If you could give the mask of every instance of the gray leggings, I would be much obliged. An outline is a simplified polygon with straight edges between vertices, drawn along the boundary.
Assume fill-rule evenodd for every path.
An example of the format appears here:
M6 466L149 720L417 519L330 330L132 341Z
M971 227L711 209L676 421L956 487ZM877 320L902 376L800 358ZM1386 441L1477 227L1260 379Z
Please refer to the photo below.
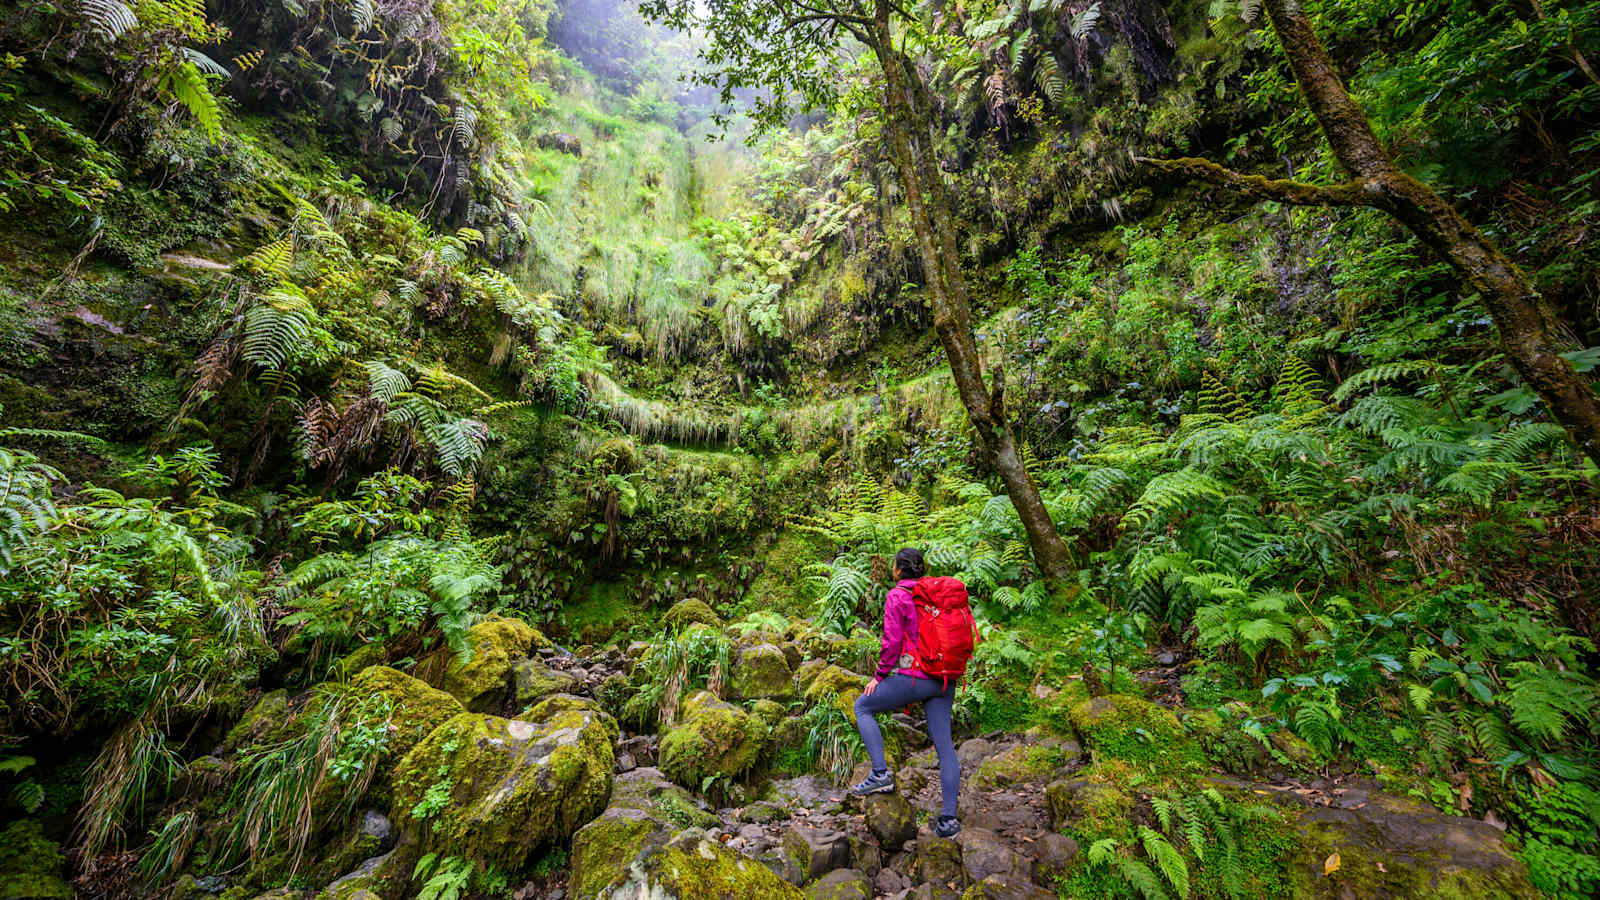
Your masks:
M874 716L919 702L923 704L927 720L929 735L939 758L943 816L956 815L960 780L960 769L951 734L951 723L956 684L953 680L947 687L939 680L915 677L896 673L883 680L871 694L859 696L854 705L858 728L872 763L874 773L887 771L882 734Z

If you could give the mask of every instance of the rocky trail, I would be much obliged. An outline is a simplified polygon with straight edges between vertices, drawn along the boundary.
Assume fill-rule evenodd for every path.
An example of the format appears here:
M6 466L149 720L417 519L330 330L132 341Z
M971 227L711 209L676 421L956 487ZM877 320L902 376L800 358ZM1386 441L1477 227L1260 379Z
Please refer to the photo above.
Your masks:
M1070 727L970 736L960 742L962 832L951 840L933 835L930 818L939 805L938 765L917 720L901 712L885 723L899 790L862 800L823 774L783 772L773 761L786 748L805 744L805 710L832 703L842 716L865 678L849 668L851 649L799 622L784 634L729 632L731 674L715 682L725 694L689 690L666 725L638 732L623 729L646 699L643 662L666 643L574 653L558 648L521 621L494 619L473 628L477 649L469 661L417 665L419 678L379 665L352 676L359 689L391 698L390 746L344 835L329 833L311 870L320 890L248 891L267 876L259 871L191 887L190 900L210 894L362 900L416 896L419 860L451 856L521 873L502 895L525 900L584 898L1021 898L1102 895L1068 887L1099 878L1084 843L1105 834L1126 842L1210 803L1240 832L1221 832L1211 855L1239 863L1229 886L1197 871L1191 896L1424 897L1448 890L1461 897L1519 896L1527 877L1492 824L1459 818L1357 779L1326 777L1303 763L1305 750L1283 731L1260 742L1229 723L1229 710L1184 710L1177 684L1182 658L1160 649L1137 678L1159 702L1123 695L1089 697L1077 681L1038 690L1065 711ZM295 702L267 696L232 732L213 765L227 773L239 748L293 728ZM698 621L677 634L680 642L717 626Z

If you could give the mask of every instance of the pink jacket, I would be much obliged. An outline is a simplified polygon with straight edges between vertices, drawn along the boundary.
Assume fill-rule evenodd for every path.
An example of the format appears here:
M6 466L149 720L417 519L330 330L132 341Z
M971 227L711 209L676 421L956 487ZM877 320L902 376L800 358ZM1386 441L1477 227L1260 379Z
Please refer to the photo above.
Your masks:
M902 655L913 655L917 630L917 614L912 597L915 580L905 578L888 591L885 604L881 650L876 675L879 681L895 673L921 678L930 677L914 666L899 666Z

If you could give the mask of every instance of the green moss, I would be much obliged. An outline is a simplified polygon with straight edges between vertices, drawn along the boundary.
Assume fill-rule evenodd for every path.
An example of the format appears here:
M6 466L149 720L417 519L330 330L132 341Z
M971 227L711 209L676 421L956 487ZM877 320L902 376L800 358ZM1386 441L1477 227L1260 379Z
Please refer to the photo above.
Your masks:
M792 528L783 530L761 560L761 571L748 590L740 611L755 609L776 611L792 617L807 615L811 612L810 603L803 590L806 583L804 566L822 558L827 551L824 540L818 536Z
M973 784L979 788L1000 787L1043 778L1060 769L1069 757L1060 747L1034 744L1016 746L982 762L973 778Z
M282 735L289 721L287 691L280 689L264 694L231 729L225 739L225 745L231 748L241 748L274 740Z
M513 694L516 703L527 705L550 695L568 692L577 685L577 679L568 673L551 669L536 659L525 659L517 662L512 666Z
M1124 774L1113 767L1094 767L1071 778L1051 783L1046 789L1045 798L1053 826L1058 830L1070 828L1082 845L1085 838L1114 837L1127 840L1133 833L1132 814L1135 801L1119 786Z
M21 820L11 823L0 835L0 897L27 900L69 900L75 895L61 874L66 859L57 844L45 837L43 827L36 821Z
M697 599L686 599L679 602L669 609L664 618L665 625L674 632L679 632L694 624L705 624L717 629L723 628L723 621L707 603Z
M665 840L665 832L659 823L640 811L624 809L612 809L579 830L572 840L572 869L569 885L575 897L584 900L599 897L626 880L629 866L649 841L659 843Z
M1523 865L1509 853L1500 834L1485 824L1469 820L1444 832L1434 830L1450 819L1427 807L1377 795L1359 818L1338 819L1339 811L1309 808L1291 813L1292 849L1287 855L1294 896L1306 898L1389 897L1440 900L1508 900L1537 896ZM1337 851L1341 863L1335 872L1324 876L1324 860Z
M1151 702L1120 694L1115 694L1083 701L1071 707L1069 714L1072 726L1080 736L1085 747L1094 753L1096 759L1121 759L1160 774L1199 771L1205 767L1205 757L1199 746L1184 730L1172 712Z
M357 697L386 696L391 702L390 732L387 753L392 758L398 758L407 753L435 728L464 711L461 703L448 693L431 687L420 680L385 666L371 666L361 670L352 681L352 694Z
M803 694L808 705L814 704L830 694L842 698L847 695L855 696L866 683L866 677L832 664L828 664L812 673L809 682Z
M384 645L379 641L362 645L339 660L334 667L334 675L346 678L352 677L369 666L379 665L384 662L386 653Z
M571 709L556 712L540 723L463 713L441 725L404 757L394 774L393 820L420 834L423 851L437 851L511 869L521 866L534 848L564 841L603 809L611 790L614 761L613 730L597 711Z
M667 846L645 856L638 876L629 881L639 881L653 889L648 895L688 898L738 898L742 900L800 900L805 896L798 888L786 882L761 863L730 851L694 832L689 832Z
M734 664L731 685L733 696L740 699L787 699L797 695L795 680L787 658L779 647L769 644L757 644L740 650Z
M1183 716L1182 723L1198 742L1211 763L1222 770L1238 775L1255 775L1276 767L1291 772L1302 773L1311 771L1315 764L1315 752L1301 738L1286 730L1280 730L1266 736L1266 740L1255 737L1242 727L1244 720L1250 718L1250 712L1243 704L1231 703L1214 709L1190 711Z
M725 703L699 702L692 698L685 705L685 721L669 730L662 738L659 751L660 769L669 777L685 786L698 789L704 778L709 776L742 777L754 767L765 747L769 732L763 722L744 711ZM704 692L699 697L710 696Z
M473 651L467 659L453 658L449 660L437 686L459 699L467 709L476 712L493 712L504 702L514 664L525 657L535 648L549 646L549 642L537 629L518 619L492 617L470 628L468 638Z
M708 828L717 824L718 818L698 806L692 796L682 788L644 770L636 770L616 778L610 805L610 810L629 809L647 814L664 823L680 828L697 827Z

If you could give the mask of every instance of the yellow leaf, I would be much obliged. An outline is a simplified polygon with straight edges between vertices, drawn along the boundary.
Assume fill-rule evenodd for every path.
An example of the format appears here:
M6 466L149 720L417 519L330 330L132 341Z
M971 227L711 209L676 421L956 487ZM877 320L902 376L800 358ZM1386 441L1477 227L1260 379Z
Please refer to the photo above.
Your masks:
M1341 860L1339 852L1334 852L1325 859L1323 869L1324 878L1330 875L1341 867Z

